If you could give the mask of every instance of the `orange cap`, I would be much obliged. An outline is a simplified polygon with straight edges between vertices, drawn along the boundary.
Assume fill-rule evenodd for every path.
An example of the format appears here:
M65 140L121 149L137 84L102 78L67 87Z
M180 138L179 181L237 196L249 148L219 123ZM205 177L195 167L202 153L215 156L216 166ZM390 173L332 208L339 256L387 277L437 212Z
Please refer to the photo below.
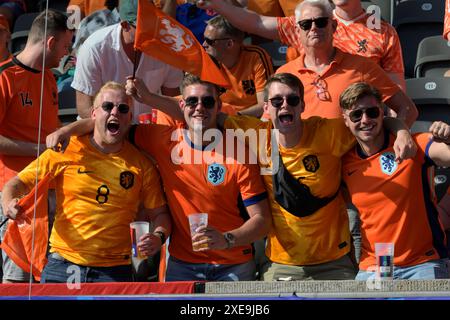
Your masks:
M6 18L2 15L0 15L0 28L6 29L9 32L10 31L9 24Z

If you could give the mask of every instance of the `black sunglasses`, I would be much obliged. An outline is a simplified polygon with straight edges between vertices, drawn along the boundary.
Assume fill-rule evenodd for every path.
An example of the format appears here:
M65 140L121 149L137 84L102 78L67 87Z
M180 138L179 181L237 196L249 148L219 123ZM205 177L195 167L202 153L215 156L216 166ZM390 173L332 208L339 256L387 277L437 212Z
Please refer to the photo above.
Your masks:
M218 41L225 40L229 40L232 38L224 38L216 39L212 39L205 37L204 36L204 41L210 46L214 46L217 40Z
M115 106L116 106L113 102L112 102L107 101L103 102L101 106L104 111L110 113ZM124 114L128 113L130 108L127 104L123 103L121 103L117 105L118 109L120 113Z
M269 100L274 108L280 108L283 104L284 100L286 100L286 102L289 106L296 107L300 102L300 97L296 95L289 95L285 97L280 96L276 96L272 98L269 99Z
M298 24L302 30L306 31L311 29L312 25L313 21L314 22L317 28L324 28L327 26L329 19L329 17L318 17L320 18L312 19L307 19L298 21Z
M201 97L200 99L197 97L186 97L188 98L184 99L185 103L185 105L189 107L190 108L194 108L201 102L203 107L207 109L211 109L214 108L216 101L214 97L212 96L204 96L206 97Z
M372 107L371 107L364 109L358 109L350 112L349 114L349 118L352 122L356 123L362 119L363 114L366 114L369 118L374 119L378 118L380 114L380 108L376 106Z

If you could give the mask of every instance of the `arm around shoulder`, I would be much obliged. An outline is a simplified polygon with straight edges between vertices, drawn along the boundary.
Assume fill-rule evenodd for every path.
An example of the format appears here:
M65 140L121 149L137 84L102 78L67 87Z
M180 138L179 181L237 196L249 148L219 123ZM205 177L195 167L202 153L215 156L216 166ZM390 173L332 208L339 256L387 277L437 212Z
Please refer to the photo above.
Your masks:
M390 98L385 102L387 106L393 110L397 113L397 117L405 122L408 127L411 127L416 120L418 116L418 111L413 101L400 89Z
M429 131L432 135L434 142L430 146L428 152L428 156L434 161L436 165L446 167L450 166L450 126L445 123L440 121L435 121L430 127Z

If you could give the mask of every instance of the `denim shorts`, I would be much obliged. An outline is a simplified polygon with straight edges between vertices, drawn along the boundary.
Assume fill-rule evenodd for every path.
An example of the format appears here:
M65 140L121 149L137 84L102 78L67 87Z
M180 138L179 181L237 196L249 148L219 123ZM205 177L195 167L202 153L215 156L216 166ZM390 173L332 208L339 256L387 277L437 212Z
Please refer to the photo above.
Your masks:
M255 262L253 259L248 262L240 264L217 264L199 263L201 264L185 262L170 256L168 260L166 274L165 278L166 282L173 281L251 281L255 280L256 274L256 267Z
M41 283L65 283L69 284L82 283L105 282L132 282L132 270L131 265L124 265L108 267L93 267L77 265L63 258L58 253L51 253L48 258L48 262L44 268L41 277Z

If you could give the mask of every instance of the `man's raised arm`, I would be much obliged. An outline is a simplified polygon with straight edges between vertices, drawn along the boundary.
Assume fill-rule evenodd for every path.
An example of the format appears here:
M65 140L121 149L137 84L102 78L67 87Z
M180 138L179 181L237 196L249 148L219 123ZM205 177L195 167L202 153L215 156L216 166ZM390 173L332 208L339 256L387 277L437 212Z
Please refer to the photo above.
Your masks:
M242 30L268 39L279 40L279 36L277 28L277 18L273 17L263 16L245 8L241 8L221 0L200 0L196 3L199 8L206 9L211 9L217 12L223 16L235 27Z

